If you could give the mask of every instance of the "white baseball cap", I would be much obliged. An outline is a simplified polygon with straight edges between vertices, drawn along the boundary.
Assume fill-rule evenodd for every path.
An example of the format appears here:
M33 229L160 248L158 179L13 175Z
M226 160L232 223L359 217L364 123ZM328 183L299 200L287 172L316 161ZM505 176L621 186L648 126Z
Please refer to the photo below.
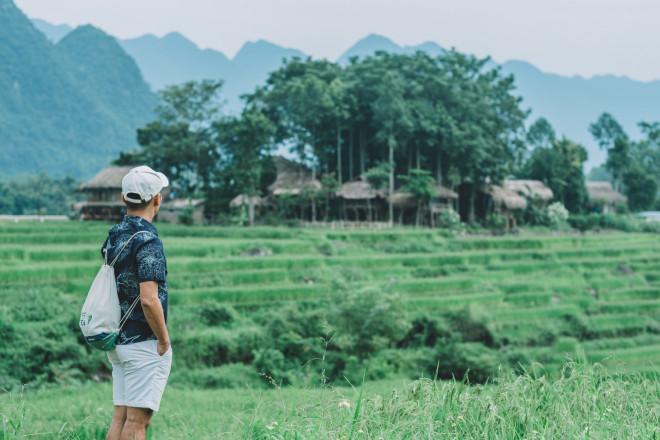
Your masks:
M138 204L148 202L154 197L161 192L162 188L169 186L168 178L162 173L153 170L147 166L140 166L130 170L122 179L122 192L126 201ZM140 198L135 197L136 195Z

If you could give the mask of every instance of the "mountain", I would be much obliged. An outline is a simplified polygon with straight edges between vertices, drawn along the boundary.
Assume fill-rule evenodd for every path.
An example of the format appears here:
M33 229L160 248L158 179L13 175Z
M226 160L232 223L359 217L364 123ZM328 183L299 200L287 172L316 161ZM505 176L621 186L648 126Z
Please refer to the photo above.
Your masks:
M545 117L556 130L558 136L565 136L584 145L590 154L585 167L587 170L604 162L606 158L606 152L600 150L588 131L589 124L595 122L604 111L612 114L632 138L638 138L641 134L637 125L641 121L660 121L660 80L646 83L632 80L626 77L604 76L596 76L588 80L579 76L567 77L543 72L527 62L519 61L509 61L502 64L502 73L514 75L517 88L516 93L523 98L523 106L532 110L527 122L531 124L539 117Z
M43 20L39 19L32 19L32 24L48 38L52 43L56 43L60 41L66 35L74 29L65 24L59 25L54 25Z
M111 126L119 128L122 134L129 134L131 140L135 138L136 121L147 121L157 103L156 98L142 77L140 70L132 58L126 54L115 39L96 28L89 25L76 28L64 37L55 47L57 53L62 60L68 61L69 69L78 87L94 92L88 95L100 109L103 109L107 121L111 122ZM107 153L117 152L112 146Z
M588 131L589 124L596 121L601 112L609 112L617 119L632 138L637 138L640 134L637 123L641 121L660 121L660 81L646 83L634 81L626 77L598 76L588 79L577 76L569 77L543 72L527 62L513 60L500 64L503 74L514 74L517 94L523 98L523 107L531 110L527 125L544 116L553 126L559 136L565 136L584 145L588 150L589 158L585 166L586 171L604 162L606 153L600 150ZM169 84L178 84L188 80L221 79L225 81L222 92L227 103L223 109L228 113L239 113L242 105L239 95L251 92L266 79L269 72L279 68L284 58L307 57L304 53L294 49L288 49L262 40L246 43L231 61L220 52L210 49L202 50L177 32L161 38L149 35L130 40L119 40L120 45L133 57L153 90L158 90ZM351 57L365 57L382 50L394 53L414 53L421 50L433 56L441 54L446 50L432 41L413 46L400 46L385 37L373 34L362 39L342 54L337 63L347 65ZM47 35L53 35L54 30L40 23ZM488 67L498 67L497 63L491 62Z
M230 67L230 61L223 53L213 50L201 50L193 43L180 34L175 32L160 38L150 35L146 35L133 39L119 40L119 43L125 51L137 61L147 82L151 85L153 90L159 90L168 85L181 83L192 80L225 78Z
M81 180L90 177L121 151L136 147L135 128L154 118L151 109L155 103L155 97L149 90L133 60L125 54L111 37L94 28L86 27L73 31L56 45L52 44L10 0L0 0L0 85L3 92L0 102L0 176L9 177L46 171L53 177L61 177L68 173Z
M378 51L382 51L392 53L413 54L419 51L425 52L431 56L438 56L446 51L436 43L432 42L428 42L414 46L406 46L402 47L385 37L374 34L370 35L360 40L340 56L337 62L344 66L349 64L352 57L356 57L361 58L373 55Z
M300 57L305 59L306 55L296 49L287 49L263 40L245 43L233 59L229 60L223 53L210 49L203 50L182 35L175 32L160 38L151 35L147 35L133 39L118 41L124 50L135 59L152 90L162 90L166 85L180 84L189 80L223 79L223 96L226 101L224 110L229 113L239 113L242 107L240 95L252 92L256 86L265 82L268 73L280 67L284 58Z

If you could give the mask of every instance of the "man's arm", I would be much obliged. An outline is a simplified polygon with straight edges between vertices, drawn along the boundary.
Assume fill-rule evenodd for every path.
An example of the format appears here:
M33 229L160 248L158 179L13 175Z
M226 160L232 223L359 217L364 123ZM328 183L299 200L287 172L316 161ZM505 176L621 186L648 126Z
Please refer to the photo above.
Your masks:
M165 322L164 313L158 295L158 283L155 281L147 281L139 283L140 289L140 299L145 317L151 329L154 333L158 340L158 354L162 356L168 349L170 345L169 334Z

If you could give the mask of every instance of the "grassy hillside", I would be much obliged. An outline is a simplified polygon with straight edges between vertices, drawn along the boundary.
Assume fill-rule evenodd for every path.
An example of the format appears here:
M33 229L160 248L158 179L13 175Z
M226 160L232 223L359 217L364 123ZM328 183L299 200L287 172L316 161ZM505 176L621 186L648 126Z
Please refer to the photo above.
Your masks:
M538 361L551 374L568 358L602 362L610 368L638 372L653 371L660 358L655 347L660 340L660 273L657 235L613 233L545 235L541 236L445 238L440 231L407 229L371 231L185 227L159 224L168 259L172 338L180 351L179 362L190 371L204 371L204 379L187 377L186 380L226 384L217 370L231 365L246 374L257 374L261 365L279 358L280 369L267 371L288 384L303 379L302 365L327 354L328 369L339 379L353 369L368 368L374 379L396 373L411 375L439 370L440 377L461 376L470 368L474 381L485 381L501 363L509 367ZM0 290L2 323L18 342L24 334L61 325L63 331L50 336L67 340L59 357L51 353L40 354L39 341L28 354L15 352L10 336L5 337L5 366L31 359L36 365L7 383L57 381L60 373L83 377L101 367L97 356L80 343L76 324L78 309L101 262L99 248L110 225L72 222L56 224L0 223ZM72 365L67 358L72 353L85 360ZM45 371L44 360L53 364ZM61 373L51 371L58 364Z
M619 432L623 438L653 434L651 394L657 393L658 344L660 340L660 277L657 235L637 233L543 234L502 237L448 237L445 231L422 229L364 231L317 229L189 227L158 224L168 257L170 299L169 325L176 357L163 417L157 417L152 438L225 438L228 432L244 438L314 438L319 431L327 438L356 438L358 429L368 438L411 435L415 438L481 438L488 433L509 438L556 438L566 425L575 439L582 432ZM22 438L28 434L49 433L48 438L97 438L106 428L111 408L108 366L103 353L89 350L81 340L77 324L79 310L89 285L101 263L99 247L111 225L94 223L4 223L0 225L0 388L7 390L0 397L6 438ZM356 412L363 376L368 385L360 411ZM459 380L446 382L414 381L420 377ZM467 388L460 379L487 385ZM337 406L346 399L352 408ZM23 427L10 432L13 423Z

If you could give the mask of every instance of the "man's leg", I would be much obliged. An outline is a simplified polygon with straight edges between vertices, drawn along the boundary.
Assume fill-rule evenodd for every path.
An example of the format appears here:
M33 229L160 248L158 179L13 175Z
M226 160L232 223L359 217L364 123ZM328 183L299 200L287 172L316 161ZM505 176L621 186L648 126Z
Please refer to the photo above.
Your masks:
M126 421L121 432L121 440L146 440L146 431L149 425L153 410L146 408L141 408L127 407Z
M120 440L123 427L126 420L127 410L126 406L115 406L113 415L111 423L105 440Z

